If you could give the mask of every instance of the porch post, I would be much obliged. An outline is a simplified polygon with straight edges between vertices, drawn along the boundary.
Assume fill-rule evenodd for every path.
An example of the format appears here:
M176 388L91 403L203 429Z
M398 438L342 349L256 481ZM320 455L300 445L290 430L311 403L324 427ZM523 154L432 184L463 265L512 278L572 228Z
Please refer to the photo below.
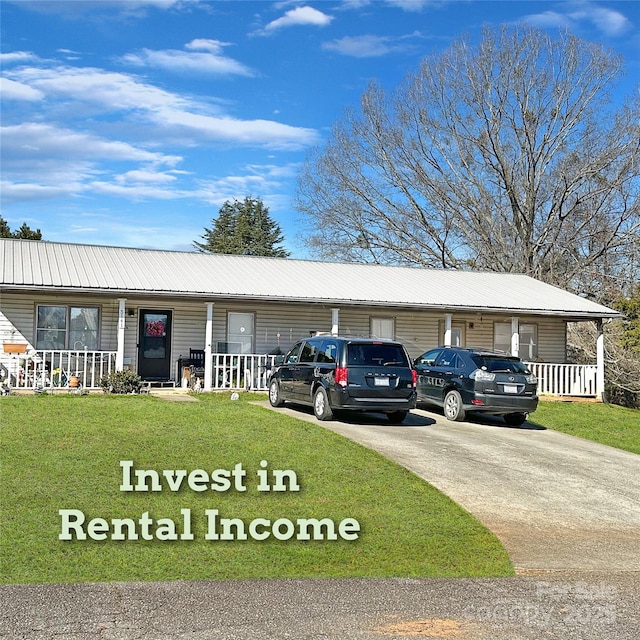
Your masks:
M452 313L445 314L444 346L450 347L452 343Z
M596 398L601 401L604 400L605 380L604 355L604 332L603 328L604 324L602 319L598 319L596 324L597 328L596 357Z
M512 333L511 340L511 355L519 357L519 317L511 317L511 329Z
M119 306L118 315L117 336L116 367L116 371L122 371L124 367L125 331L126 319L125 320L126 313L126 309L125 307L126 301L123 297L118 299Z
M213 363L212 352L213 330L213 302L207 302L206 304L207 308L205 334L205 346L204 381L204 390L209 392L212 388L212 377Z
M340 308L331 308L332 318L332 322L331 335L338 335L339 331L339 314Z

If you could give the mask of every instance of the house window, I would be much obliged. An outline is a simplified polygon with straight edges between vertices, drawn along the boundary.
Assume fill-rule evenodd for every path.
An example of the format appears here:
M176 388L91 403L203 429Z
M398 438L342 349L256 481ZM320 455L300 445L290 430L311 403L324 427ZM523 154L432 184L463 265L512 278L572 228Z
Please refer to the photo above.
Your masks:
M524 360L533 361L537 359L538 352L537 325L521 323L519 326L519 357ZM494 325L494 348L511 354L511 347L512 327L511 322L496 322Z
M371 317L370 322L371 336L384 339L395 339L395 322L394 318Z
M228 353L240 353L249 354L254 352L254 314L250 313L228 312L227 337Z
M533 361L537 360L538 356L538 349L537 328L537 324L521 324L519 327L520 340L519 351L519 357L524 360Z
M466 327L465 323L455 322L451 325L451 344L445 346L461 347L466 344ZM444 320L439 320L439 345L445 345L445 336L446 330Z
M98 350L99 307L83 307L38 305L37 310L36 348L46 350L58 350L62 349L79 350Z

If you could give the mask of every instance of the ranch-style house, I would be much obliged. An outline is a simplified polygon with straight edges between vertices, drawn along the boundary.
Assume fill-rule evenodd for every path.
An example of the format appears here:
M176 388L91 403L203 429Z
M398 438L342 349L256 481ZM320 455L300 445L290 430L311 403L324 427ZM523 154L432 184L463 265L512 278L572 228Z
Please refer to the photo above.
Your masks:
M54 389L77 385L85 389L99 389L101 377L110 372L130 368L150 384L187 386L195 383L205 389L265 389L267 376L275 354L286 352L297 340L316 332L400 339L413 358L440 344L494 348L513 353L529 363L539 379L540 394L602 397L604 382L603 322L620 315L616 311L524 275L401 267L126 248L10 239L0 239L0 374L9 388ZM595 322L598 328L597 363L590 365L567 364L566 335L569 322Z

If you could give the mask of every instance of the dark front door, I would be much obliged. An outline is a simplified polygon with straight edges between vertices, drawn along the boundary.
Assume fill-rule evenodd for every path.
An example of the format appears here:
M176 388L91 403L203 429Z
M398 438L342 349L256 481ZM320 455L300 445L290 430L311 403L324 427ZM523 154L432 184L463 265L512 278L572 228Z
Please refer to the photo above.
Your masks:
M167 310L150 310L140 309L139 334L138 365L138 373L143 380L169 380L171 372L171 334L172 312Z

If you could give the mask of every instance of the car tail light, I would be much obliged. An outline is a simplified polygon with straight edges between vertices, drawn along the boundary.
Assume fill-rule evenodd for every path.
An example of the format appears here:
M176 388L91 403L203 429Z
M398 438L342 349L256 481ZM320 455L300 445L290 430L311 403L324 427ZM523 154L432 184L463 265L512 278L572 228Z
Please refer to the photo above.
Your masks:
M477 406L481 406L485 404L484 401L477 399L472 399L471 402L472 404Z
M495 373L488 372L482 369L477 369L471 373L469 377L477 381L487 382L491 382L495 380Z
M416 388L417 387L418 375L417 370L413 369L412 370L412 384L413 388Z
M335 372L335 383L343 387L346 387L348 383L348 371L346 367L336 367Z

